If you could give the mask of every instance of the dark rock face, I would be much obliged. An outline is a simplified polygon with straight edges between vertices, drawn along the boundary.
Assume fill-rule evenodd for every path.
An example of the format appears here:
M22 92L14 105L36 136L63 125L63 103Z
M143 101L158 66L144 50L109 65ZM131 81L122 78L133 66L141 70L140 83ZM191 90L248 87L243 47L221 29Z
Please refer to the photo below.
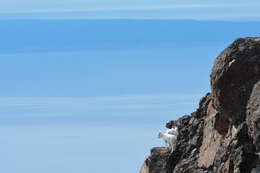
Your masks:
M169 149L165 147L156 147L151 150L151 156L147 158L145 162L142 167L140 172L145 173L167 173L168 168L169 166L170 160L170 154L171 154Z
M177 124L179 130L179 134L175 150L171 154L169 148L165 147L159 147L152 149L151 154L146 160L140 173L221 173L260 173L260 38L246 38L244 39L238 39L220 54L215 61L211 76L211 89L212 93L207 95L201 99L198 110L190 115L186 115L175 121L171 121L166 124L167 129Z
M221 114L223 116L233 124L237 125L238 124L245 120L245 113L247 101L251 93L252 89L254 85L260 78L260 38L248 38L244 39L238 39L220 54L215 61L214 66L212 70L211 77L211 84L213 100L213 103L215 107Z
M156 147L151 150L151 154L146 160L140 172L141 173L174 173L193 172L193 170L200 170L197 165L197 161L199 156L200 147L202 143L203 130L204 126L204 120L206 116L207 107L211 99L211 95L207 94L204 98L201 99L199 109L190 116L188 115L182 117L176 121L172 121L166 124L166 127L170 128L175 125L177 125L179 129L179 134L177 143L175 151L172 153L170 153L170 149L166 147Z
M259 82L255 84L252 92L248 102L247 109L247 123L249 130L249 134L253 139L254 144L256 147L257 152L260 152L260 80Z

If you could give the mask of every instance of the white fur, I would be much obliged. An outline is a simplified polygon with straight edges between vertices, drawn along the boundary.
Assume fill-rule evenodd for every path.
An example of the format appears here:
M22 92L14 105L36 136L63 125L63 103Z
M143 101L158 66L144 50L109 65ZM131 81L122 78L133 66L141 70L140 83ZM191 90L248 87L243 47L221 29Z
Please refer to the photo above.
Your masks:
M177 136L170 134L165 133L165 134L160 131L159 130L158 137L159 138L164 138L162 139L166 142L165 143L167 147L167 143L171 148L171 152L173 152L174 147L177 140Z
M167 134L171 134L177 136L178 138L179 133L178 132L178 128L176 125L175 128L168 129L166 132Z

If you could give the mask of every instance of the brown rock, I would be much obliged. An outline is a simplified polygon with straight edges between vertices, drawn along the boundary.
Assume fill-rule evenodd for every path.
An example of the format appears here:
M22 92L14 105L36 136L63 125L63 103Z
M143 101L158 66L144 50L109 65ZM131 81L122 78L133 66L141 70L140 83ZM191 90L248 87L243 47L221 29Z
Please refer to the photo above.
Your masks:
M177 125L179 129L179 134L175 149L172 154L163 147L155 148L151 151L151 155L146 160L142 168L140 173L258 173L260 165L260 38L247 38L245 39L238 39L220 54L215 61L211 76L211 86L212 94L208 94L200 100L199 108L190 115L186 115L176 120L171 121L166 124L167 129Z
M213 69L211 75L211 85L213 100L213 105L220 113L224 117L228 120L233 124L238 124L244 121L247 101L251 93L253 87L256 81L260 79L260 38L247 38L245 39L238 39L220 54L215 61Z
M214 162L215 157L220 146L221 142L221 135L216 131L218 130L214 129L216 120L216 116L218 112L212 107L212 102L210 102L209 105L207 112L207 116L205 120L205 123L203 133L203 140L202 145L200 148L200 152L198 162L198 166L202 168L208 168L212 166Z
M151 153L150 155L145 161L141 168L140 173L165 173L169 172L168 170L168 166L169 160L168 162L170 155L170 148L166 147L156 147L152 149L151 148Z
M224 165L221 171L223 173L230 173L231 171L231 163L229 158L224 164Z
M145 161L142 166L140 172L141 173L150 173L149 167L147 162Z
M249 134L253 139L253 141L256 147L257 152L260 152L260 80L259 82L255 84L249 100L247 107L247 123L249 130Z

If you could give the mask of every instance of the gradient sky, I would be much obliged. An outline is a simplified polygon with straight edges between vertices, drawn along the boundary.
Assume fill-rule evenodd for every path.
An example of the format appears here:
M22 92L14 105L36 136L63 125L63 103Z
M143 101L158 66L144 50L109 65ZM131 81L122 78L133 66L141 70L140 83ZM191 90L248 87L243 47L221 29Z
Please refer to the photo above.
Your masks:
M198 104L200 97L209 91L209 73L215 56L232 40L233 35L223 42L217 40L211 41L206 38L200 40L194 37L191 45L187 46L188 34L184 41L182 36L176 37L185 27L192 25L197 26L196 33L202 27L191 21L136 21L104 20L100 21L39 20L1 20L0 33L5 33L0 41L0 74L1 80L0 91L0 140L1 152L0 159L2 172L15 173L55 173L60 172L64 173L85 172L98 173L102 172L127 173L138 172L150 149L155 146L163 146L163 141L156 138L158 129L164 130L165 123L170 120L176 119L181 115L190 113L195 110ZM178 23L180 27L174 35L172 29ZM248 33L241 29L240 34L244 35ZM257 28L258 24L253 24L253 28ZM158 34L163 30L165 34Z
M0 44L0 76L1 80L0 91L0 155L1 171L7 173L84 173L99 173L103 172L124 173L138 172L151 147L163 145L163 141L156 139L156 134L159 129L163 131L166 122L192 112L198 107L199 99L210 90L209 76L214 60L222 50L239 37L260 36L260 23L259 2L255 0L248 1L240 0L234 0L213 2L198 0L166 0L162 1L154 0L42 0L0 0L0 31L1 35ZM103 20L73 20L75 19L105 19ZM165 19L163 20L134 20L136 19Z
M141 19L145 18L154 19L186 19L209 20L258 20L260 16L259 12L260 2L256 0L245 1L239 0L232 0L226 1L222 0L217 2L201 0L186 0L182 1L176 0L165 0L161 1L155 0L127 0L123 1L115 0L66 0L62 1L56 0L39 0L35 1L31 0L11 0L7 1L1 0L0 13L0 19L7 18L13 19L22 18L37 18L44 19L48 18L50 19L57 18L67 19L92 18L92 19L99 18L128 18Z
M196 110L201 97L210 91L209 76L215 57L237 37L255 36L260 35L260 22L240 21L233 22L181 20L0 20L0 33L3 33L0 42L0 76L1 80L0 91L0 155L1 171L11 173L55 173L59 172L64 173L84 172L91 173L111 172L116 173L129 173L138 172L143 162L149 153L151 148L157 146L164 146L163 141L156 138L157 130L165 130L165 123Z

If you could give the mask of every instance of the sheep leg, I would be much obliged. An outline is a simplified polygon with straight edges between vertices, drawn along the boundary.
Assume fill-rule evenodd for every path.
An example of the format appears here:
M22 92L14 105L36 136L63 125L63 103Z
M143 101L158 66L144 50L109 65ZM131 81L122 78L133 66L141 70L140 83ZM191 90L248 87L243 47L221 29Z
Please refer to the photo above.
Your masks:
M172 142L170 146L171 148L171 154L174 150L175 146Z

